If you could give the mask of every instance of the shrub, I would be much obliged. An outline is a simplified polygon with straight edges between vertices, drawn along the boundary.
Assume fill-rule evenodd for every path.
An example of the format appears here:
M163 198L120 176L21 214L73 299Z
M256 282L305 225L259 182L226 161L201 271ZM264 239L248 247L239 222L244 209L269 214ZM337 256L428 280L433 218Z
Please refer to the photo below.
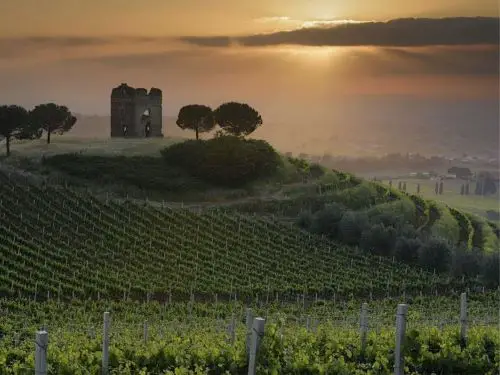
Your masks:
M374 225L370 228L364 230L361 237L360 244L361 248L367 252L376 255L388 256L392 254L396 239L397 234L396 230L392 227L380 223Z
M445 272L449 270L451 265L452 253L453 253L450 244L446 241L440 238L432 238L426 242L420 247L419 252L419 262L421 266L431 271L435 270L437 272Z
M368 218L365 213L361 212L353 212L351 211L344 214L339 224L339 232L341 240L346 244L351 245L357 245L364 230L369 227L369 223Z
M336 200L343 203L347 207L351 209L356 210L369 207L386 200L383 196L381 196L375 187L369 183L364 182L352 188L344 190L338 192Z
M407 264L414 264L418 263L419 257L419 250L422 245L421 239L416 238L398 237L396 241L394 251L394 255L397 260Z
M482 269L481 276L482 282L488 287L494 288L498 287L500 279L500 255L497 251L496 253L486 254L483 258L481 269Z
M300 213L297 220L297 224L300 228L308 230L310 229L313 222L313 216L309 211L305 211L301 213Z
M317 179L322 177L325 173L325 171L323 167L316 163L314 163L309 166L309 176L313 179Z
M452 274L456 277L463 276L471 278L476 276L481 273L482 260L483 256L481 249L475 248L470 250L462 246L455 250L453 255L452 270Z
M400 227L404 224L415 223L416 209L412 201L406 197L402 197L402 198L392 201L379 204L367 210L367 214L371 222L385 221L385 225L390 225L396 228Z
M229 186L234 187L241 186L258 179L267 177L275 173L280 164L280 157L267 142L259 140L247 140L233 136L224 136L205 141L188 141L170 146L161 151L168 164L178 165L184 168L193 175L215 185Z
M339 224L342 218L345 211L345 207L341 205L336 203L332 203L327 206L323 209L315 213L312 222L311 228L311 232L318 234L324 234L331 238L339 238Z

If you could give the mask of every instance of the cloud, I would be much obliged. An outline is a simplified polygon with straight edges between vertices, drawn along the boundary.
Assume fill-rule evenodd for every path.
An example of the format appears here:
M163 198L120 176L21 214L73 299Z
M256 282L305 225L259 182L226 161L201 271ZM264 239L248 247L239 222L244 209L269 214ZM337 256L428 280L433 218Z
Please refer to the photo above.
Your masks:
M343 50L339 55L334 53L329 57L318 57L331 60L332 64L320 63L315 62L314 54L320 49L316 47L300 47L306 50L297 55L293 49L280 48L269 48L251 49L240 47L224 49L212 48L195 48L143 53L120 53L104 56L88 56L66 59L64 64L79 65L83 64L115 69L141 69L157 72L178 72L184 74L203 75L231 73L258 76L266 76L270 79L297 73L301 69L315 69L307 78L312 80L314 75L334 76L336 81L346 78L401 76L457 76L498 77L500 60L499 47L493 46L432 46L428 47L385 47L373 48L355 47Z
M259 23L278 22L284 22L291 21L291 18L287 16L274 16L270 17L263 17L255 19L255 22Z
M283 45L326 46L375 46L396 47L447 45L473 45L484 44L499 45L499 35L500 19L489 17L456 17L435 19L425 18L415 18L397 19L384 22L341 22L333 26L327 21L319 21L311 23L311 27L304 27L290 31L284 31L235 37L227 36L206 37L202 36L180 37L180 41L198 46L227 47L236 44L244 46L255 47Z
M236 39L227 36L213 37L191 37L180 37L179 40L185 43L195 45L202 47L227 47L232 46L238 44Z
M112 47L119 47L121 48L152 45L157 47L160 46L174 45L179 43L176 38L156 36L152 37L142 36L75 36L28 36L24 37L0 38L0 59L5 59L23 57L30 57L40 53L51 54L76 50L94 49L104 49Z
M352 59L349 63L349 69L356 71L362 71L366 74L380 76L424 75L445 76L499 76L500 50L498 46L431 46L429 47L408 48L388 47L382 47L374 54L360 52L354 55L358 59Z

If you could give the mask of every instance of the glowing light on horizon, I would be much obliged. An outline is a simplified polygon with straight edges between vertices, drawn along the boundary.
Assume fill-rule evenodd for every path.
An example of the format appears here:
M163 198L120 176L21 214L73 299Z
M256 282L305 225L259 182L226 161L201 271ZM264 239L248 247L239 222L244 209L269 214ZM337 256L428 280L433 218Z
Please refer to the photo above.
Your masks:
M273 47L274 53L278 53L292 59L293 61L303 63L317 67L328 67L337 62L339 57L348 52L348 48L342 47L334 47L326 46L322 47L300 46L285 46L281 47Z
M326 19L328 20L320 20L306 21L302 23L301 27L304 28L330 27L333 26L348 24L358 24L370 22L374 22L372 21L363 21L347 19L338 20L332 19L334 20L330 20Z

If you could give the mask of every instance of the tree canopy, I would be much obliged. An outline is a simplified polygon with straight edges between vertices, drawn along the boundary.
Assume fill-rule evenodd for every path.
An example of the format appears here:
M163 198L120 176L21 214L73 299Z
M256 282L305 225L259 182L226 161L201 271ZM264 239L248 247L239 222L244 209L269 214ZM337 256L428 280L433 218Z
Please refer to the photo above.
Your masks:
M215 126L215 122L213 113L211 108L205 105L194 104L190 104L185 106L180 109L176 123L181 129L185 129L194 130L196 134L196 139L199 140L199 133L211 131Z
M221 105L214 111L215 121L225 132L237 136L245 136L250 134L263 124L260 113L246 103L229 102Z
M54 133L62 134L70 130L76 122L78 120L72 114L66 106L58 105L54 103L49 103L38 105L31 111L31 116L34 126L47 132L47 143L50 143L51 134Z
M35 137L36 132L34 132L31 126L29 112L23 107L15 105L4 105L0 107L0 135L5 138L6 146L6 155L10 156L10 143L12 138L21 139Z

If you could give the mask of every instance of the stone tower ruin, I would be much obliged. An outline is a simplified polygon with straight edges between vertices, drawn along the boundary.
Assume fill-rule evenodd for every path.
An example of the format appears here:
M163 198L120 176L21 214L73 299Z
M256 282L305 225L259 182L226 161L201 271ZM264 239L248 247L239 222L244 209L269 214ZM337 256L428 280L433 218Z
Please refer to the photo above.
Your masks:
M149 94L145 88L134 88L123 82L121 85L113 89L111 95L111 137L163 137L162 130L162 91L157 88L150 88Z

